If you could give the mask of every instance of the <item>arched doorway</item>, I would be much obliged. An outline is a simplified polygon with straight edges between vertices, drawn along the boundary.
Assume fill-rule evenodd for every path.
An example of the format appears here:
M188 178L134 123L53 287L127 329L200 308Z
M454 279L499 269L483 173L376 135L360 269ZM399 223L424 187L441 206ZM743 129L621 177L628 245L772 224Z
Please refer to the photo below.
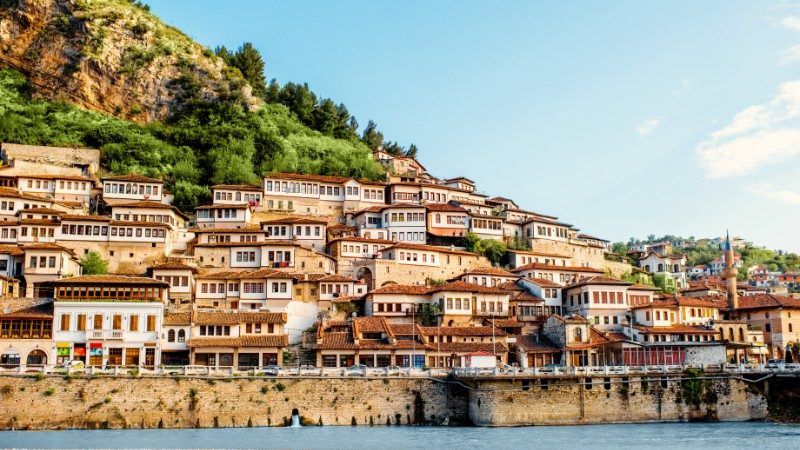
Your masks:
M35 349L29 353L26 360L27 365L47 365L47 354L40 349Z
M361 280L366 284L368 292L374 290L374 279L372 271L369 268L363 267L357 271L356 275L356 279Z
M20 356L19 352L12 348L8 348L0 354L0 366L7 367L12 367L20 365Z
M392 285L396 285L397 283L393 281L387 281L383 283L382 283L381 287L386 286Z

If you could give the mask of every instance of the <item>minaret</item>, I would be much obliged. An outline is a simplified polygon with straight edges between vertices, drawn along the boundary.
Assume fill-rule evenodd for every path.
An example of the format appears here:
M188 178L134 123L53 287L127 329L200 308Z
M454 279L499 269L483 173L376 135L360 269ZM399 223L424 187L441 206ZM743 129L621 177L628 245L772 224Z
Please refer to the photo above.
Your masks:
M729 235L726 231L725 254L725 269L723 273L726 282L728 305L731 318L735 314L735 310L738 309L738 303L737 278L738 271L734 266L734 253L730 242Z

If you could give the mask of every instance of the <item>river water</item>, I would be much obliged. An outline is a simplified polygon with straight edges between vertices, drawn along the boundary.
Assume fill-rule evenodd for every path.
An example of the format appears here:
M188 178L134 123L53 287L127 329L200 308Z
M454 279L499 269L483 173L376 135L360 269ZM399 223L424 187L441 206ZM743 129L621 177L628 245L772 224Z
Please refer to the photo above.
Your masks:
M245 448L364 449L387 448L407 449L460 448L495 448L510 449L534 448L649 449L653 448L686 449L783 449L800 448L800 425L752 422L738 423L710 423L640 424L504 428L428 427L345 427L259 428L163 430L110 430L16 431L0 432L0 447L73 448L99 447L108 448Z

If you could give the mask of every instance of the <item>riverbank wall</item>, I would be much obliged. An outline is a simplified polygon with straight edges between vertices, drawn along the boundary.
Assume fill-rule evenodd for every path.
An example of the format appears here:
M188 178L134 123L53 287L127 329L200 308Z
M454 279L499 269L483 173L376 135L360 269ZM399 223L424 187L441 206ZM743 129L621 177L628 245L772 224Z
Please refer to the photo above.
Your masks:
M674 378L667 380L622 377L600 378L441 380L425 378L244 378L215 379L184 377L40 377L0 376L0 427L4 429L252 427L288 425L294 412L301 416L303 425L373 426L430 424L439 425L517 426L705 420L735 421L767 418L767 406L764 395L737 378L708 379Z

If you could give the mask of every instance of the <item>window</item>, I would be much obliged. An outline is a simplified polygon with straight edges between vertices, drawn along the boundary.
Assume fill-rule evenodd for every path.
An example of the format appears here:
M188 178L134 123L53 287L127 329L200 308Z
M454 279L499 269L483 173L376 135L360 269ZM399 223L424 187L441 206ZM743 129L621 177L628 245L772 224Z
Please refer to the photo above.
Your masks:
M121 330L122 322L122 316L118 314L113 316L112 325L112 329L115 330Z
M70 315L68 314L62 314L60 318L60 331L69 331L70 323Z
M131 331L138 332L139 330L139 316L137 315L131 315L129 318L129 331Z
M167 334L167 341L170 342L175 342L175 330L171 329L170 329Z
M148 315L147 318L147 331L151 332L155 331L156 325L156 316L154 315Z
M77 319L77 325L76 330L79 331L85 331L86 329L86 320L87 316L84 314L78 314Z

